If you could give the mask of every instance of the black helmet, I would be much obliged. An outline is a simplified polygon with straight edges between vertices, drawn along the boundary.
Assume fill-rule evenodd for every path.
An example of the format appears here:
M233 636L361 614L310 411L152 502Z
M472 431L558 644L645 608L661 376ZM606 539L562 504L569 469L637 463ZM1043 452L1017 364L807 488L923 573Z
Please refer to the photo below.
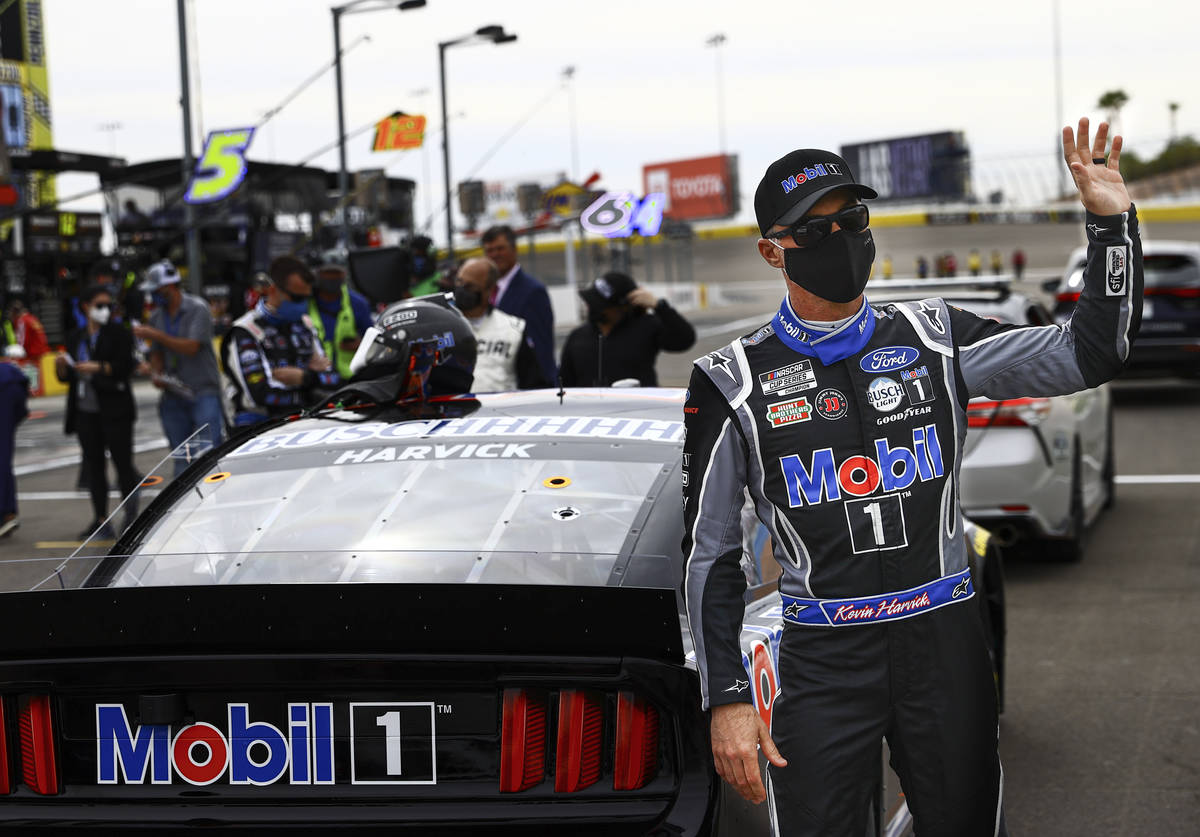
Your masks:
M382 312L377 323L366 331L349 368L355 373L350 386L369 381L375 383L371 388L373 398L423 397L470 392L476 356L476 339L468 320L450 303L448 294L438 294L393 303ZM390 388L391 394L383 395L380 385Z

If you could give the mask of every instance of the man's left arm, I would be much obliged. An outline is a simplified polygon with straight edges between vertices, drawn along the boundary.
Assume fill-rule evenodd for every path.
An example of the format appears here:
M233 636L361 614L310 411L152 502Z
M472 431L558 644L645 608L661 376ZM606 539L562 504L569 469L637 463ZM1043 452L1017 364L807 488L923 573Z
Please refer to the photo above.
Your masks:
M546 387L551 385L545 380L531 341L523 331L517 350L515 360L515 369L518 389L533 389Z
M557 370L554 358L554 320L548 290L538 282L530 294L523 311L516 313L526 321L527 335L531 339L542 370L543 377L549 382L557 379Z
M1117 376L1126 361L1141 322L1143 280L1142 253L1136 213L1118 169L1122 138L1116 137L1107 163L1104 159L1108 125L1101 122L1094 145L1089 148L1087 118L1079 123L1078 146L1070 128L1063 129L1064 155L1077 185L1085 208L1088 251L1082 293L1069 323L1037 328L1004 327L953 308L950 313L957 351L957 363L969 398L980 394L999 399L1027 396L1052 396L1094 387Z

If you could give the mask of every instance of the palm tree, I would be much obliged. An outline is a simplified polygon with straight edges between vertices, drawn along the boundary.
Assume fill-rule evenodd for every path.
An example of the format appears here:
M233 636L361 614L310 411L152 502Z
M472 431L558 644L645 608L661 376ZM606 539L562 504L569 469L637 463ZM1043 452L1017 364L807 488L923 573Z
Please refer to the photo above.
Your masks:
M1110 137L1120 133L1119 129L1120 111L1129 100L1129 96L1121 89L1105 91L1096 105L1105 110L1107 120L1110 126Z
M1170 116L1170 127L1169 142L1174 143L1176 139L1176 114L1180 106L1178 102L1169 102L1168 104Z

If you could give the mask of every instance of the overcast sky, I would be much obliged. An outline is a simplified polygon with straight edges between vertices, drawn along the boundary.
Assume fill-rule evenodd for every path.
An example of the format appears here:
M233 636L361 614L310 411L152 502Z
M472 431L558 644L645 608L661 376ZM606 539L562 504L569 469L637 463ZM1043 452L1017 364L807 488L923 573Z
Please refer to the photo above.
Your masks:
M428 114L432 133L440 124L437 45L493 22L520 36L515 44L459 46L446 52L454 181L467 177L502 136L547 96L548 100L476 174L481 179L506 179L571 169L569 108L560 72L573 64L581 170L600 172L606 187L641 191L641 164L719 152L716 55L704 42L718 31L728 38L720 50L725 96L726 151L739 154L743 195L750 196L767 163L796 147L817 147L944 130L963 130L982 179L992 170L1052 178L1059 117L1055 101L1052 10L1049 0L976 3L959 0L861 0L855 3L753 3L706 0L508 0L429 0L427 7L402 14L392 10L343 17L342 45L370 35L344 58L347 129L354 129L396 110ZM182 153L176 2L166 0L44 0L55 144L61 149L118 154L133 163ZM1063 118L1102 117L1095 103L1104 91L1120 87L1131 97L1121 117L1128 147L1146 156L1160 150L1169 133L1168 102L1178 102L1178 132L1200 135L1200 9L1181 0L1062 0ZM193 0L200 94L194 117L205 130L252 125L333 56L330 0ZM333 76L330 71L267 125L254 140L250 158L295 163L337 138ZM350 168L387 167L390 174L418 181L417 216L426 214L425 164L421 152L372 154L369 133L350 142ZM436 138L427 151L435 207L442 202L440 147ZM96 182L68 178L59 193L72 194ZM314 159L314 165L336 168L336 151ZM99 126L115 122L122 128L106 134Z

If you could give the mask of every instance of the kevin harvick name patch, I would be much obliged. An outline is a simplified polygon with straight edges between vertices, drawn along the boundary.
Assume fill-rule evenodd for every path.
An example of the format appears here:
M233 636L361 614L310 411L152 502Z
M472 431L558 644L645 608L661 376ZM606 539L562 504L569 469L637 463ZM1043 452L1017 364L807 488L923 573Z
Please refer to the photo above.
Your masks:
M810 360L802 360L784 367L762 373L758 377L763 395L788 395L816 387L816 379Z

